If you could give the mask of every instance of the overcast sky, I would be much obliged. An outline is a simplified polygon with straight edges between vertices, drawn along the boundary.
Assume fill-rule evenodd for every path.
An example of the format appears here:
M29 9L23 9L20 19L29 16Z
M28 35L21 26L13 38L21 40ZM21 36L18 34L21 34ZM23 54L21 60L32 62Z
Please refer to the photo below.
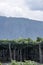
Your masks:
M5 16L10 17L8 16L13 17L23 17L32 19L37 20L42 20L43 22L43 0L0 0L0 16Z

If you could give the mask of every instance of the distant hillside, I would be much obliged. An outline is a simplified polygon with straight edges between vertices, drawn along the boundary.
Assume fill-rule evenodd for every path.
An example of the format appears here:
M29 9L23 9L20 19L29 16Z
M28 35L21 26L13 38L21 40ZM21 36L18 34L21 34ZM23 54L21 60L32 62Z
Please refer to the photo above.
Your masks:
M0 16L0 39L13 39L21 37L25 38L29 38L29 37L33 39L34 39L39 36L39 37L43 37L43 22L39 21L32 20L24 18L15 18L11 17L13 18L9 17L10 18Z

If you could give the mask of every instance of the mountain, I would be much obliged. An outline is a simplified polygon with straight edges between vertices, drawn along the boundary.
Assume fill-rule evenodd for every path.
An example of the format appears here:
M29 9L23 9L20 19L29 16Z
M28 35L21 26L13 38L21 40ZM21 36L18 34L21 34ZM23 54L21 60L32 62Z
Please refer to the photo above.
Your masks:
M42 21L37 21L25 18L21 18L9 17L0 16L0 39L15 39L21 37L25 38L29 38L29 37L33 39L35 39L37 37L43 37L43 21L41 22Z

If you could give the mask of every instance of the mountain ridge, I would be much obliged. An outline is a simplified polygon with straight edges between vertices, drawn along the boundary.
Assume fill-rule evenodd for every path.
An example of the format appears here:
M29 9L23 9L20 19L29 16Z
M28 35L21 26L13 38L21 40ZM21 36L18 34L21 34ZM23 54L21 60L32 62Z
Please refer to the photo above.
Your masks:
M37 37L43 37L43 21L39 21L33 20L26 18L20 18L12 17L8 17L0 16L0 39L15 39L20 37L25 38L30 38L35 39Z

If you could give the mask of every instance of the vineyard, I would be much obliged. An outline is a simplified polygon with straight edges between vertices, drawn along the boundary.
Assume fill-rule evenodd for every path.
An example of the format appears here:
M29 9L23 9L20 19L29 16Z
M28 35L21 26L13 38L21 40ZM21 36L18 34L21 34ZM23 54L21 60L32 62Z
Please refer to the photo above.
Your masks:
M16 60L18 62L25 62L25 60L28 61L29 60L34 61L39 63L43 63L43 38L36 37L38 38L34 41L31 39L30 38L26 39L23 39L19 38L21 39L11 40L0 40L0 61L3 62L11 62L12 60Z

